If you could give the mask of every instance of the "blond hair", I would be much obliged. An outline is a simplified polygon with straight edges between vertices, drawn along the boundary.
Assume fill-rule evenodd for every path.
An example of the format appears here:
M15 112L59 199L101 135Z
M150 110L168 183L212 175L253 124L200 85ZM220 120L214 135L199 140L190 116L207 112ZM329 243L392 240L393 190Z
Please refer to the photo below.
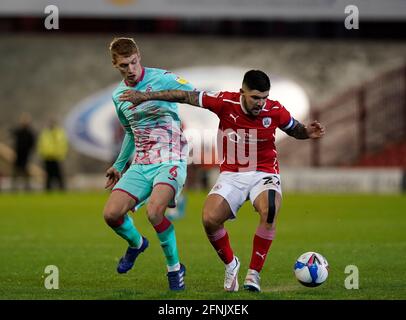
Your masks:
M110 43L109 50L110 50L113 62L115 62L118 56L127 57L128 57L136 53L139 54L139 49L136 43L133 38L119 37L121 38L114 38L112 42Z

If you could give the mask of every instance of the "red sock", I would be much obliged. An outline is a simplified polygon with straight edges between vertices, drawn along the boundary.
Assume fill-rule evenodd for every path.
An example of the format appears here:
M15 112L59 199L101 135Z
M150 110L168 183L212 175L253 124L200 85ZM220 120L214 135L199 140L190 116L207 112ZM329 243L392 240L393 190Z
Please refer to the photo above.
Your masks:
M215 234L208 235L210 234L207 235L210 242L216 251L221 260L226 264L229 264L233 259L234 255L229 242L229 238L227 233L225 229L223 228L213 233Z
M162 221L158 224L153 226L153 227L157 233L161 233L167 230L172 224L169 219L168 219L164 216Z
M265 262L267 254L271 245L274 234L274 229L268 230L264 227L258 227L258 228L254 237L253 243L253 247L250 265L249 268L255 270L259 273L261 271Z
M114 220L106 220L106 223L112 228L117 228L123 224L124 222L124 216L123 216L119 218L118 219L113 221Z

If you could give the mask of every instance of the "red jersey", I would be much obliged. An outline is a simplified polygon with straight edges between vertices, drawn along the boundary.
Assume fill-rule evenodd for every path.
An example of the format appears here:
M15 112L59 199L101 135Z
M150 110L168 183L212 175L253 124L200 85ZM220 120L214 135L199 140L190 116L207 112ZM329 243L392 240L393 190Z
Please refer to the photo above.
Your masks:
M248 171L260 171L279 174L279 168L275 143L275 132L277 127L283 130L289 129L293 126L294 120L286 109L277 101L267 99L265 104L257 117L249 114L244 108L241 102L241 97L240 93L230 92L220 92L216 93L208 92L200 92L199 99L200 106L209 110L217 114L220 120L219 126L218 143L219 158L221 162L220 167L220 172L227 171L235 172Z

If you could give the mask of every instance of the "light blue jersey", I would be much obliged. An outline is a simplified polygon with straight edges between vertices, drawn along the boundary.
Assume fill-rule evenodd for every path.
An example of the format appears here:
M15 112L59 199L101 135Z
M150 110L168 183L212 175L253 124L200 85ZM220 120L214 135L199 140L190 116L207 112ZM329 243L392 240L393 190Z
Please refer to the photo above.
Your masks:
M129 89L146 92L152 91L171 90L179 90L192 91L194 89L187 81L168 71L154 68L144 68L139 82L133 87L127 85L123 80L113 92L113 101L120 121L126 130L126 133L121 151L116 161L113 166L119 171L122 171L130 156L135 152L133 164L154 164L173 161L186 161L188 153L187 141L183 134L179 117L177 103L162 101L148 101L138 105L135 109L129 110L133 103L126 101L119 101L120 95Z
M129 159L134 153L134 158L131 166L114 186L113 191L122 191L133 197L136 202L136 210L147 201L154 187L159 184L170 186L174 192L174 197L169 204L170 208L176 206L176 200L181 192L186 179L187 171L187 159L188 153L187 142L182 131L177 104L163 101L147 101L129 110L133 103L125 101L119 101L119 96L127 90L147 91L178 90L191 91L195 89L185 80L168 71L151 68L143 68L143 72L138 83L133 87L127 86L123 80L113 93L113 99L118 117L125 129L125 135L120 153L113 166L121 173Z

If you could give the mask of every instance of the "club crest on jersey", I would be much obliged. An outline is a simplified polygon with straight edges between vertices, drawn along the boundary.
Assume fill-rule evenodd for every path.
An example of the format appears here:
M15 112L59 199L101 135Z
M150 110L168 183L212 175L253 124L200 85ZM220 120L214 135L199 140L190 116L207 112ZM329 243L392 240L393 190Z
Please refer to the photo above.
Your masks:
M146 92L151 92L153 88L152 87L149 83L145 91Z
M264 127L267 128L271 125L272 119L270 117L266 117L262 119L262 122Z

